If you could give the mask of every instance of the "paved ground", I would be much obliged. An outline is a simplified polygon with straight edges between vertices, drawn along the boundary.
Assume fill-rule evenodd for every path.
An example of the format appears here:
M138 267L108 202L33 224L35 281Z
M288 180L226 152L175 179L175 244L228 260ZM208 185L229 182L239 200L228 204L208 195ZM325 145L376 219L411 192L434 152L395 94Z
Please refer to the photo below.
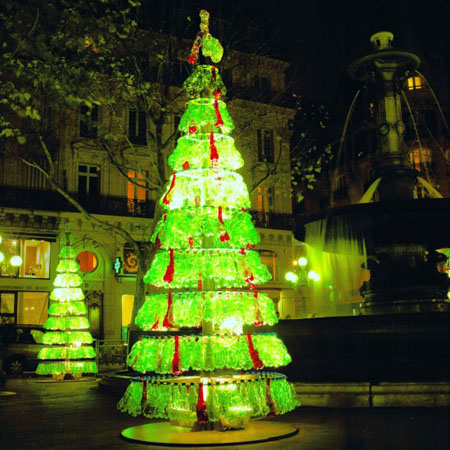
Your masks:
M98 390L96 381L60 383L37 383L35 379L10 379L4 389L18 392L15 396L0 395L0 449L40 449L120 449L124 450L154 448L124 441L119 437L122 429L149 422L146 418L133 418L116 411L117 398ZM264 450L268 449L297 450L444 450L450 449L450 436L449 432L450 410L442 408L411 408L337 409L300 408L294 413L274 419L295 424L301 429L296 437L274 443L244 446L238 448L246 450ZM225 449L237 447L219 447Z

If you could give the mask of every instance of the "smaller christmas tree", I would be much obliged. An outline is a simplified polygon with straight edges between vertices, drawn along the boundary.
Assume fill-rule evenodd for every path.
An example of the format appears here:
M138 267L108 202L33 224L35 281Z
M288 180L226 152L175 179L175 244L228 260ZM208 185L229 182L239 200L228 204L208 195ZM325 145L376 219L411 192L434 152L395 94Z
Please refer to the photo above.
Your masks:
M73 238L70 232L65 232L66 244L59 253L60 260L56 270L58 273L53 284L55 288L50 295L51 304L48 312L49 316L44 326L47 331L44 335L43 342L46 346L39 352L38 359L41 360L36 371L40 375L52 374L55 379L63 379L67 373L73 378L81 377L83 373L97 373L98 369L95 360L95 352L92 346L93 338L89 330L90 325L86 316L87 310L84 300L84 295L81 288L82 280L78 272L80 268L76 260L76 254L71 246Z

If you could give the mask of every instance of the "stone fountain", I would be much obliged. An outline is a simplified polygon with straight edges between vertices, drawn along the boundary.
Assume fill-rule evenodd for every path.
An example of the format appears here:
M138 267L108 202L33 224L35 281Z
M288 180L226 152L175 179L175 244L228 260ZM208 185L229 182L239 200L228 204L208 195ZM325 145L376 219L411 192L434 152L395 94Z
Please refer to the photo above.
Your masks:
M303 241L308 225L320 220L326 220L325 247L333 252L333 241L337 236L341 239L356 240L364 245L368 258L366 266L370 271L370 280L364 283L360 291L364 298L363 313L368 314L407 312L450 311L450 301L447 296L450 281L446 274L437 272L437 264L446 257L435 250L450 247L450 199L413 199L413 190L417 177L417 172L411 168L404 147L405 124L402 119L401 96L405 80L420 64L419 58L413 53L392 49L393 34L389 32L379 32L370 37L375 51L351 63L348 69L349 76L360 82L374 84L377 97L376 114L378 137L378 149L374 167L378 185L379 201L333 208L307 218L297 228L296 237Z

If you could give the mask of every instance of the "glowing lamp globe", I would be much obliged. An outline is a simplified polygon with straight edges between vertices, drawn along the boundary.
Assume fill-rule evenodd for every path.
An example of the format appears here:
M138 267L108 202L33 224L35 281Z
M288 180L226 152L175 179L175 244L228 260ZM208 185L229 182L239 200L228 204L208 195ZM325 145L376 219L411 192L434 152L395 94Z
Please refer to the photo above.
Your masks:
M2 252L0 252L0 263L4 260L4 256Z
M11 257L10 264L11 262L11 265L16 267L21 265L22 263L22 258L18 255L14 255L16 256Z
M300 257L298 260L298 265L302 267L305 267L306 266L308 262L306 258L304 257Z
M0 243L2 243L2 236L0 236Z
M298 280L298 276L295 273L291 272L287 272L285 275L285 279L294 283Z
M309 271L311 272L308 272L308 278L311 280L315 281L319 281L320 279L320 275L317 273L313 271Z

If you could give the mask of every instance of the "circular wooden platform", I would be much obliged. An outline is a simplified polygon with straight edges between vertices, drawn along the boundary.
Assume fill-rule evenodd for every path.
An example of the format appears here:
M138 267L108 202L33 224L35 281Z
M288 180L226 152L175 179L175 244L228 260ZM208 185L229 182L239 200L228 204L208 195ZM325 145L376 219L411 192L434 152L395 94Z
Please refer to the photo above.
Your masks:
M163 422L147 424L128 428L122 431L121 436L126 440L138 443L166 447L210 447L252 444L279 440L291 437L298 433L299 429L291 425L282 423L265 421L251 421L244 430L218 431L192 431L188 428L173 426L168 422Z

